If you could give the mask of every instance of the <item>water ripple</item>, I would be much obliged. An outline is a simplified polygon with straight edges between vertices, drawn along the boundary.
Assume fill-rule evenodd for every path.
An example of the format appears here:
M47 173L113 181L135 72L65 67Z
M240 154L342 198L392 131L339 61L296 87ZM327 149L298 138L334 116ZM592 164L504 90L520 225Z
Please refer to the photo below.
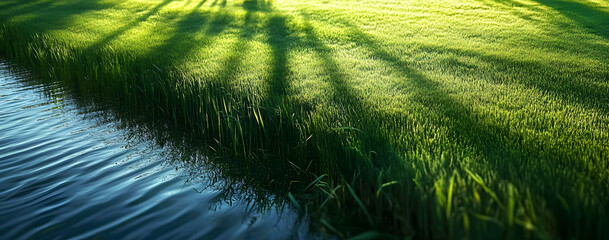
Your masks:
M87 108L75 103L55 84L41 84L23 70L0 60L0 217L0 239L64 239L68 238L175 239L287 239L310 238L306 224L287 207L271 206L261 208L247 199L273 196L261 196L231 197L226 201L218 201L224 193L222 188L227 186L225 182L203 182L204 187L190 185L191 169L182 169L175 160L168 161L168 146L159 146L152 140L134 138L122 127L121 122L109 121L104 118L109 112ZM205 155L186 156L196 162L204 162Z

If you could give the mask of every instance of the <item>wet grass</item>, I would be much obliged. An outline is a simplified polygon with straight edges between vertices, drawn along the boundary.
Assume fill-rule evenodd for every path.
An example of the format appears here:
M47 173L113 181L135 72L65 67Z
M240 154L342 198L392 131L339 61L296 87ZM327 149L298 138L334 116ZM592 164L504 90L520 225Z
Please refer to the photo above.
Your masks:
M318 228L340 237L380 237L379 232L424 238L604 238L608 237L609 162L609 41L605 26L609 21L609 5L601 1L483 0L438 1L226 1L222 0L78 1L7 1L0 2L1 52L85 95L96 96L139 111L153 119L165 119L198 135L216 154L232 156L233 163L252 170L252 179L284 186L285 198L298 208L315 216Z

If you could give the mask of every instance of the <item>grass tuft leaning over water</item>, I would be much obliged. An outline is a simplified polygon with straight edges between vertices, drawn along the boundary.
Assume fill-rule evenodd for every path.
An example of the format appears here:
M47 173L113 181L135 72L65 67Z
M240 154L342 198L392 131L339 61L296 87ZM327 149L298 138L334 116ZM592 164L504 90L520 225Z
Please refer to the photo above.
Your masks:
M256 181L274 181L289 187L286 198L296 208L313 215L318 228L340 237L385 238L384 233L421 238L564 238L601 239L609 237L609 29L609 4L602 1L499 0L373 1L149 0L4 1L0 3L0 52L82 94L96 96L155 119L165 119L198 135L217 153L229 155L251 170L270 169L266 177L256 174Z

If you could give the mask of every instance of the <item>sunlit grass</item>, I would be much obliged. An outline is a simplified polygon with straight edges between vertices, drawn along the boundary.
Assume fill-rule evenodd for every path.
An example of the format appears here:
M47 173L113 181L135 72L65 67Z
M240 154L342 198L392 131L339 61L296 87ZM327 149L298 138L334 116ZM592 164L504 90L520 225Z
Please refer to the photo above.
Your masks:
M320 201L305 203L332 213L322 224L328 231L347 236L360 232L334 227L357 216L371 228L424 238L487 238L496 234L514 237L599 237L608 235L609 167L609 55L609 3L603 1L497 0L421 1L226 1L222 0L90 1L6 1L0 3L0 17L5 25L1 36L3 52L84 91L118 99L137 109L146 109L156 117L163 116L202 133L217 150L293 171L293 181L313 181Z

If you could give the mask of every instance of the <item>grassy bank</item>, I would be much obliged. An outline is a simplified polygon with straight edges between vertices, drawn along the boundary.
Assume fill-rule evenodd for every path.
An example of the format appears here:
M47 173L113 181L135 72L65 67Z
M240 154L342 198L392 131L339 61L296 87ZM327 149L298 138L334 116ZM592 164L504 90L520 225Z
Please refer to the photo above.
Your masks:
M499 0L417 1L298 1L166 0L28 1L6 0L0 3L1 52L84 94L94 95L143 112L151 118L166 118L201 135L214 151L240 157L244 164L271 169L267 177L294 188L288 196L297 208L322 210L315 214L324 230L345 238L371 229L420 238L487 238L500 235L509 238L605 238L609 236L609 37L609 4L601 1Z

